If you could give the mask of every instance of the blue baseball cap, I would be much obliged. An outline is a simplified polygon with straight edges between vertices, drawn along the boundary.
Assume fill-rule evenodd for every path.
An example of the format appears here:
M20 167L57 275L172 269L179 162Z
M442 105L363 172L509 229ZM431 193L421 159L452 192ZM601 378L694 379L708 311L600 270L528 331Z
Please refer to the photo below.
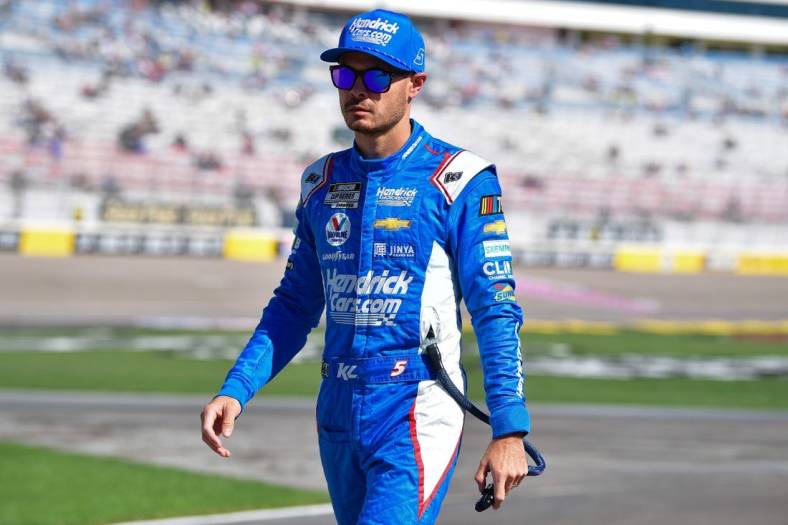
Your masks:
M425 68L425 46L423 38L413 22L406 15L386 10L377 9L354 16L347 21L340 35L338 47L324 51L320 56L321 60L328 62L337 62L342 54L349 52L362 52L380 59L399 70L415 72L423 72Z

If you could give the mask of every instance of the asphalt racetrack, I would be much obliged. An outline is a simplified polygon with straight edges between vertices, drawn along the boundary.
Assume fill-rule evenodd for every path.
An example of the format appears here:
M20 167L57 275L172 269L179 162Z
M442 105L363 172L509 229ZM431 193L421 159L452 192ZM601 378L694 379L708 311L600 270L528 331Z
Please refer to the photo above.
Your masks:
M579 406L531 406L534 423L533 439L548 459L548 472L540 478L530 479L517 489L501 511L478 514L472 508L478 493L472 475L489 438L489 429L468 416L460 463L439 522L445 525L495 524L606 525L788 525L788 415L751 412ZM312 488L325 488L317 453L313 401L272 399L259 395L240 420L235 435L227 442L234 457L225 460L211 453L200 439L199 412L208 397L45 393L0 391L0 439L134 459L140 461ZM0 255L0 326L117 325L222 321L250 331L281 275L284 261L267 264L229 262L216 259L81 257L59 260ZM788 315L788 278L745 277L715 272L698 276L632 275L603 271L518 268L515 273L518 279L518 298L529 318L547 320L577 319L622 322L645 318L685 320L716 319L785 319ZM330 516L271 521L265 523L313 525L334 523Z
M0 326L41 325L128 325L132 323L172 319L236 320L243 329L253 329L264 305L282 276L285 260L269 263L248 263L211 259L81 256L65 259L26 258L3 253L0 257ZM576 319L621 322L644 318L682 320L715 319L739 320L744 319L772 320L788 318L788 278L711 273L699 275L642 275L593 270L515 268L518 302L523 306L527 319L552 320Z
M446 525L494 524L499 525L549 524L554 525L786 525L788 521L788 414L573 406L532 406L535 428L533 438L549 461L549 469L542 477L529 479L512 494L502 510L477 514L472 508L477 495L473 474L489 437L489 429L468 416L460 462L439 522ZM134 459L139 461L315 488L324 487L317 449L312 401L258 397L248 408L226 446L234 453L229 460L217 457L199 440L199 410L206 400L192 396L107 395L30 392L0 392L0 439ZM282 525L321 525L334 523L332 516L266 521Z

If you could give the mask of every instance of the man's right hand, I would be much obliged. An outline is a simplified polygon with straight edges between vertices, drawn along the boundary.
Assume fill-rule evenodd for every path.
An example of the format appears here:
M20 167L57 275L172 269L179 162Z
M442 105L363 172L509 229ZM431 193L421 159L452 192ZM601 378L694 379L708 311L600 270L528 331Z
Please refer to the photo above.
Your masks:
M220 435L229 438L233 430L235 419L241 412L241 406L239 401L231 397L225 396L218 396L205 406L201 414L202 428L202 440L215 452L223 457L228 457L231 455L230 451L222 446Z

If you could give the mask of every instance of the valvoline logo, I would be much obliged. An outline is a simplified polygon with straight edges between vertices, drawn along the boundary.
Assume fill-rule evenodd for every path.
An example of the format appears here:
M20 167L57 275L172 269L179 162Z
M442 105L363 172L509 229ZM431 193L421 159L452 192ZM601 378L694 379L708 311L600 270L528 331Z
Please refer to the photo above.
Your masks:
M343 213L335 213L330 218L325 229L327 242L332 246L339 246L345 243L348 239L350 235L350 226L351 226L349 217Z

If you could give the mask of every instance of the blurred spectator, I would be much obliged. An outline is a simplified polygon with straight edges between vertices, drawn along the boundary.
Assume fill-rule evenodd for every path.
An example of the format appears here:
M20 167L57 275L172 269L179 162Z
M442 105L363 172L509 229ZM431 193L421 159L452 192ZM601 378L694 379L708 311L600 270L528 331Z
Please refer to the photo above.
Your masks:
M159 129L158 122L150 109L145 109L137 120L123 127L120 131L118 137L118 144L122 150L131 153L140 154L145 153L144 143L143 140L146 135L158 133Z
M25 131L29 145L34 146L40 143L44 138L44 128L47 123L51 123L55 121L54 117L41 101L34 98L27 98L22 105L22 114L19 123Z
M15 83L25 85L29 79L29 73L27 69L19 65L12 59L6 59L4 62L4 75L10 80Z
M11 217L15 219L23 217L24 209L24 195L29 183L28 178L23 170L20 167L12 172L8 182L12 195L13 206Z
M241 150L242 154L249 156L254 156L256 152L255 144L253 135L247 131L242 132L242 146Z
M183 153L188 152L188 148L189 149L187 140L184 134L179 132L174 138L172 144L172 148L176 151Z
M219 171L223 166L220 156L214 152L207 151L209 152L199 152L194 158L194 163L197 168L202 171Z

